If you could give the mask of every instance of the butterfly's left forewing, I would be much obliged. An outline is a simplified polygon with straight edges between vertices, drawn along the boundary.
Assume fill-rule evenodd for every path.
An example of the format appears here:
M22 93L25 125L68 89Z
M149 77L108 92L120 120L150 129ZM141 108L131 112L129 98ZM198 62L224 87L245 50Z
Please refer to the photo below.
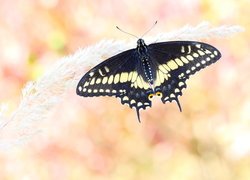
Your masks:
M151 102L148 97L152 92L151 87L143 79L141 75L140 68L140 61L137 56L134 49L124 52L112 57L101 63L89 71L84 75L80 81L77 86L76 93L81 96L87 97L98 96L115 96L120 98L122 104L128 104L132 109L133 107L136 109L139 121L140 121L139 110L147 107L151 107Z
M148 49L150 57L155 64L156 68L156 74L157 74L155 82L155 91L160 93L162 102L164 103L168 101L170 102L174 100L176 101L181 112L181 107L177 97L182 95L182 89L186 87L186 81L189 77L191 75L195 73L201 69L217 61L221 56L220 52L212 46L208 44L199 42L191 41L171 41L169 42L157 43L149 45Z

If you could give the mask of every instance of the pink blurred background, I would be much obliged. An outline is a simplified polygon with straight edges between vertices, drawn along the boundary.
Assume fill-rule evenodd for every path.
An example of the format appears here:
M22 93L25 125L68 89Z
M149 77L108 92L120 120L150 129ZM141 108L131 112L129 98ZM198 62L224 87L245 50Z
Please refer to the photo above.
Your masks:
M44 131L32 138L32 142L0 155L0 179L176 179L250 179L250 94L249 71L250 63L249 56L250 40L248 11L250 4L249 0L200 0L150 1L139 0L135 1L95 0L91 1L85 0L36 0L1 0L0 8L0 102L8 106L7 115L16 109L20 101L21 90L27 82L38 78L56 61L62 57L73 53L80 47L85 47L98 42L103 39L126 39L131 38L116 29L116 25L136 35L140 35L158 19L158 24L149 34L172 31L187 24L196 25L203 21L209 21L214 26L238 24L245 27L246 31L226 39L212 39L208 41L221 50L223 57L219 62L198 73L187 82L188 86L180 100L184 112L179 112L175 103L162 104L158 101L154 102L153 108L141 112L142 123L138 124L135 112L126 106L121 106L118 99L105 97L95 98L81 98L75 95L74 89L67 94L64 101L54 109L49 120L44 123Z

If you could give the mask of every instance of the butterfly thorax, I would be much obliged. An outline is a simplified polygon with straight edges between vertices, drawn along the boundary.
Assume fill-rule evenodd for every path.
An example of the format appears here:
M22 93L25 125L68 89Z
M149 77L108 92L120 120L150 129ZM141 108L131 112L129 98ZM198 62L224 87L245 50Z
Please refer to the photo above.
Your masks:
M145 76L144 78L145 80L146 81L152 85L154 80L153 77L152 69L151 64L149 58L147 45L145 43L143 39L139 39L137 42L137 51L139 58L141 61L142 68Z

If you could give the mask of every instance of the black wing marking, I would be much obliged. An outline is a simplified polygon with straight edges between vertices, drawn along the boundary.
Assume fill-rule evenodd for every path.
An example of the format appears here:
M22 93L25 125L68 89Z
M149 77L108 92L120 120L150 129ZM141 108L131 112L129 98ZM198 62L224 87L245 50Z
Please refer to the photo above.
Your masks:
M150 56L156 63L158 68L156 73L157 77L155 81L155 90L158 95L162 96L161 99L163 103L169 102L176 101L181 112L181 107L179 102L178 97L182 95L182 89L186 87L186 81L189 77L191 75L217 61L221 57L221 53L214 47L208 44L199 42L189 41L171 41L169 42L157 43L149 45L149 52Z
M139 122L140 120L139 110L147 107L151 107L151 102L148 97L153 91L149 84L144 81L141 75L140 61L137 56L134 49L132 49L119 54L110 58L96 66L85 74L80 81L77 86L76 93L81 96L87 97L98 96L113 96L121 98L121 104L128 104L130 108L135 108L137 113L138 118Z

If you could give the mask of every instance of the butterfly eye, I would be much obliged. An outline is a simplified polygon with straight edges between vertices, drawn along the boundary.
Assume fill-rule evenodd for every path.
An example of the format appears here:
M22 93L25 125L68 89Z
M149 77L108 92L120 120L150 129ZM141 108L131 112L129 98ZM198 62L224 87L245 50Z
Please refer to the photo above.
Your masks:
M162 97L162 93L161 92L157 92L156 95L160 97Z
M154 95L153 94L149 94L148 97L149 100L153 100L152 99Z

